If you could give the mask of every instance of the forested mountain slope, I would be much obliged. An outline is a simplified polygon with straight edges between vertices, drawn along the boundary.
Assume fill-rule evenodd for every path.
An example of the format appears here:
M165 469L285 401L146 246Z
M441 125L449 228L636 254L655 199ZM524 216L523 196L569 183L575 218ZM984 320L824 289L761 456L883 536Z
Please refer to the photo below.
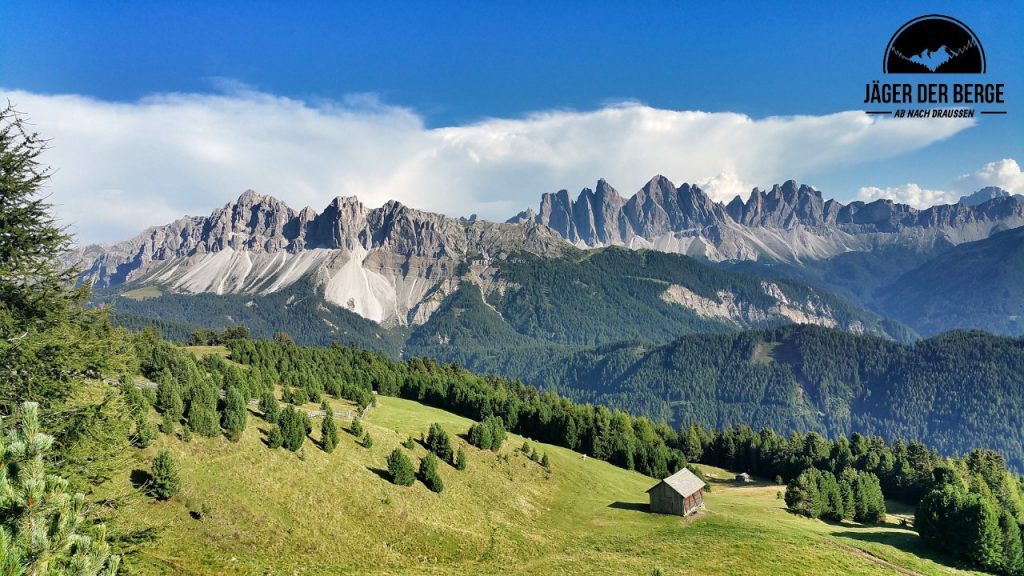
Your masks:
M879 291L877 308L911 326L923 334L932 334L960 327L984 329L992 332L1019 335L1024 334L1024 229L1019 228L994 235L987 239L957 246L916 267Z
M1017 469L1024 469L1024 339L998 337L979 332L951 332L911 345L810 326L790 326L772 330L683 337L660 347L624 344L565 352L562 356L531 361L491 360L510 375L579 400L604 404L675 423L695 421L711 427L745 424L756 429L765 425L782 431L815 430L829 436L859 432L894 438L919 439L949 455L980 446L1001 450ZM476 362L475 370L487 370L485 363Z

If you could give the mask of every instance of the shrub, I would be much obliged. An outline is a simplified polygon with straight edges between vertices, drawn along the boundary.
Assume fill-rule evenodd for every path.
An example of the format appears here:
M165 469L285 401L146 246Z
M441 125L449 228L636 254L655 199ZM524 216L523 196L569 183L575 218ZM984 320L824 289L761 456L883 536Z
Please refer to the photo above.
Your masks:
M466 455L464 449L460 446L456 453L455 462L455 468L459 470L465 470L467 463Z

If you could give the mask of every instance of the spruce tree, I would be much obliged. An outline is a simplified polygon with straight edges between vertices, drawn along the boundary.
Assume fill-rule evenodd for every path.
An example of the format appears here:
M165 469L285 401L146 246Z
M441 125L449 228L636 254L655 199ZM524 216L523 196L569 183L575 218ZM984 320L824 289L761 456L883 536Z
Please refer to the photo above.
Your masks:
M247 403L240 388L236 385L227 389L224 411L222 415L221 423L225 431L226 436L233 441L237 441L240 437L246 426L247 420Z
M444 486L438 470L438 459L432 452L428 452L426 456L420 461L419 478L431 491L439 493L443 491Z
M413 484L415 479L415 472L410 461L401 450L395 448L388 458L388 470L393 483L402 486L409 486Z
M353 420L349 428L350 433L357 438L361 437L363 433L363 430L360 419L357 415Z
M329 453L333 451L337 445L339 440L338 432L333 413L326 401L322 403L321 408L325 412L321 425L321 444L325 452Z
M304 412L302 412L289 405L283 410L279 419L279 425L282 436L282 445L289 450L294 452L299 450L302 446L304 442L310 426L309 419Z
M548 469L550 468L550 461L547 452L544 452L542 457L540 463L543 468Z
M964 541L964 556L970 561L985 569L990 571L998 569L1002 560L1003 536L999 521L999 513L994 502L977 494L969 494L963 507L961 520L964 527L962 534Z
M485 425L490 428L491 442L491 450L495 452L499 451L503 444L506 434L504 423L500 416L491 416L485 419Z
M368 431L364 433L364 436L361 441L361 445L365 448L370 449L373 445L373 441L372 437Z
M165 450L161 450L158 454L153 463L153 469L151 475L150 493L156 498L160 500L166 500L174 496L180 489L180 478L179 478L176 465L169 452Z
M214 437L220 433L219 421L217 411L217 395L212 384L207 379L194 384L192 398L189 405L188 416L188 423L194 432L207 437Z
M269 447L274 449L282 447L284 441L282 431L280 425L273 425L268 434L267 443Z
M260 399L259 408L263 414L263 417L265 421L272 424L276 423L280 413L280 407L278 402L272 391L268 390L264 390L261 394Z
M432 452L440 459L448 463L453 463L453 453L450 438L445 430L438 423L434 423L430 426L426 442L428 450Z
M15 400L35 400L48 407L65 399L73 392L72 384L78 372L88 367L103 367L104 362L95 363L85 355L110 355L109 346L97 345L91 334L85 334L78 322L85 314L82 306L88 289L72 289L77 270L62 264L61 256L71 247L71 237L57 223L42 194L51 171L39 161L47 146L46 140L31 130L26 118L9 105L0 109L0 368L0 394L6 414L15 411Z
M1024 575L1024 543L1022 543L1020 526L1012 514L1004 510L1001 514L999 523L1002 536L1002 553L1001 572L1009 576L1019 576Z
M181 395L180 388L176 385L170 387L167 393L166 404L163 409L162 431L166 434L173 434L176 430L177 426L183 415L184 407Z
M68 482L59 476L48 474L45 466L46 456L53 444L54 438L40 432L38 404L26 402L21 405L21 425L4 437L0 435L0 484L0 573L33 575L38 574L93 576L115 576L121 559L111 554L105 539L105 528L101 525L90 530L84 514L85 497L81 494L68 494Z
M459 470L465 470L467 463L467 459L466 454L464 448L460 446L456 452L455 461L455 468Z
M157 430L155 425L151 422L145 414L140 414L136 417L135 424L135 432L132 439L132 443L139 448L147 448L157 436Z

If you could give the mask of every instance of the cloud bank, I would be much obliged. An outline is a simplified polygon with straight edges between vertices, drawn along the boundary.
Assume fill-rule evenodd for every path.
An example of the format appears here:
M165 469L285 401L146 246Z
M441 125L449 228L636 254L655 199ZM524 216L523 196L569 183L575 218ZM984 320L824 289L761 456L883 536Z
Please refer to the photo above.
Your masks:
M993 186L1001 188L1012 194L1024 194L1024 173L1018 163L1013 159L1003 159L998 161L987 163L978 171L961 175L944 190L925 189L914 183L908 183L900 186L883 188L875 187L862 187L858 192L858 198L865 201L871 201L879 199L889 199L919 208L925 208L940 204L952 204L957 202L961 196L969 195L985 187Z
M49 188L61 219L72 226L81 243L115 241L133 236L147 226L165 223L184 214L205 214L249 188L281 198L297 209L307 205L321 210L335 195L356 196L372 207L393 199L421 209L502 220L537 202L540 193L565 188L575 192L603 177L628 195L657 173L676 181L704 183L718 200L749 192L752 183L765 184L913 151L972 126L973 120L895 120L869 117L861 112L755 119L741 114L664 110L633 103L610 106L593 111L549 111L515 119L488 119L459 127L429 128L413 110L384 104L372 96L351 96L338 101L306 102L243 89L224 94L163 94L128 103L101 101L77 95L49 95L0 90L52 142L44 160L57 169Z

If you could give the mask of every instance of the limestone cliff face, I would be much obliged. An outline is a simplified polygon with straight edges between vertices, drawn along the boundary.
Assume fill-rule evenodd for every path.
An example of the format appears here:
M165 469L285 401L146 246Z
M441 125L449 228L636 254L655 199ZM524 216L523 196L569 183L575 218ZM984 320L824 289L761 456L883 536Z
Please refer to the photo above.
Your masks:
M205 217L186 217L164 226L152 227L133 239L110 246L87 246L68 256L84 270L80 278L102 288L128 283L155 283L183 293L269 293L287 286L312 273L330 301L380 323L424 322L440 297L451 291L457 268L469 259L484 263L520 250L542 255L556 254L568 245L549 228L532 223L505 224L457 219L412 209L393 201L371 210L354 198L337 198L320 213L308 208L297 212L275 198L247 191L237 199Z
M526 211L509 222L530 221L548 226L574 244L591 247L617 245L682 253L711 260L772 260L790 262L825 258L849 251L866 251L882 246L896 245L925 250L937 245L952 245L984 239L996 232L1024 225L1024 198L991 192L970 202L937 206L922 210L885 200L844 204L823 198L819 190L790 181L766 191L755 188L745 202L738 196L727 204L712 201L699 187L685 184L677 188L664 177L657 176L631 197L623 198L602 179L594 190L584 188L574 202L566 190L543 195L538 212Z

